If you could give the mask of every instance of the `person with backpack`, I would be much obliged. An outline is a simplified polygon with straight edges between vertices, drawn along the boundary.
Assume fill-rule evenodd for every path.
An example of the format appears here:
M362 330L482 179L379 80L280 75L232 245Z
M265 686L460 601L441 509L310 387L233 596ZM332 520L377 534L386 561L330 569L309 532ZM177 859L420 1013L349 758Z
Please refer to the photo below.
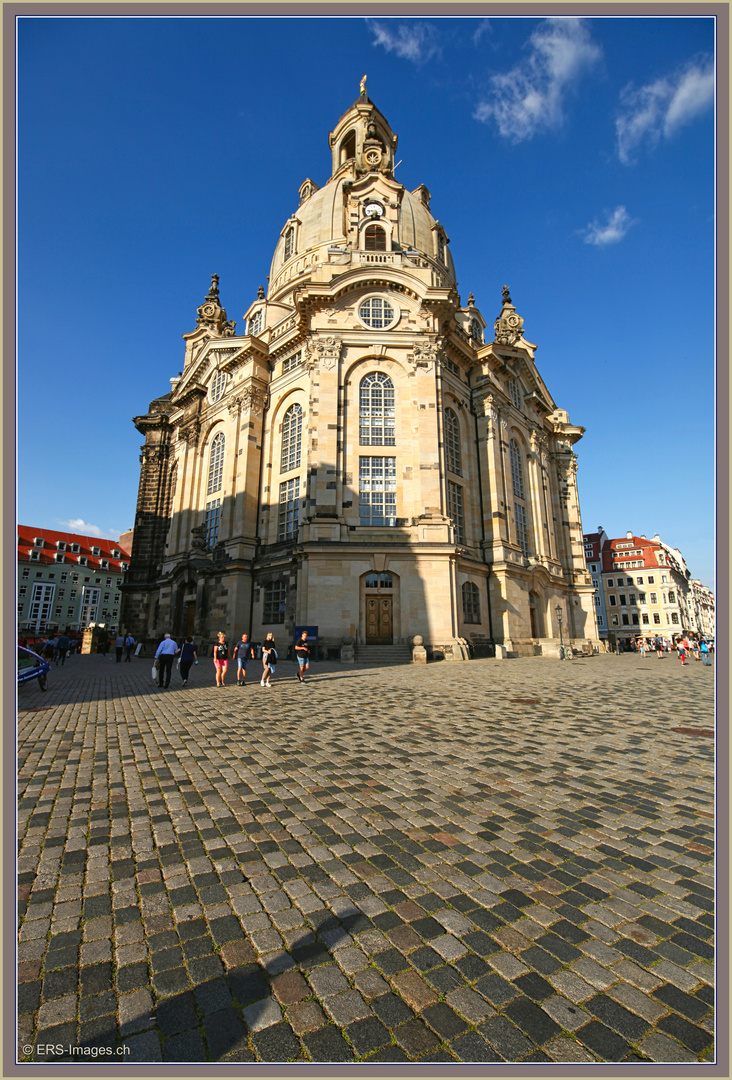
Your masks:
M131 662L131 656L135 643L135 639L128 631L124 639L124 644L126 653L124 662Z
M263 674L260 686L271 688L271 678L275 673L275 667L277 660L277 655L273 632L269 632L262 647L263 670Z
M704 637L699 645L702 663L706 666L710 666L711 662L709 646L705 638Z
M224 632L218 632L218 643L213 647L213 658L216 676L216 683L217 687L224 687L226 674L230 657L229 648L228 643Z

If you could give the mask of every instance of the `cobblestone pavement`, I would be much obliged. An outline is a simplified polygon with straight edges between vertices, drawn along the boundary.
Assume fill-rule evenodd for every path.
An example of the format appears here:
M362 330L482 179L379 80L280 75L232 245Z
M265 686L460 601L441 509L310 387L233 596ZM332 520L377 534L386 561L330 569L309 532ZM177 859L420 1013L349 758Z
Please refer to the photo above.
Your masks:
M310 684L298 684L292 664L280 663L274 687L214 688L211 664L201 663L185 690L174 670L171 690L159 691L150 680L150 660L118 665L111 657L73 657L50 673L47 694L31 684L19 691L19 1058L49 1061L36 1046L50 1043L87 1057L105 1048L129 1061L502 1062L713 1061L713 668L631 655L559 661L525 659L369 669L316 664Z

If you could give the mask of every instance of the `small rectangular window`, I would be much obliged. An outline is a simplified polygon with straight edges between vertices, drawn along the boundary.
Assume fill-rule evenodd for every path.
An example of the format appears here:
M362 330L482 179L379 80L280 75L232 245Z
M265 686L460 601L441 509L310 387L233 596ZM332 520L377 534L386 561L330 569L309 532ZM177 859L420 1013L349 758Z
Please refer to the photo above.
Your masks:
M611 617L611 625L616 626L620 625L619 624L619 618L617 614L613 614Z
M619 601L621 606L627 606L626 598L626 594L619 594Z
M607 584L609 588L613 588L614 586L614 579L607 579Z
M655 581L654 576L649 576L648 575L647 584L651 585L655 583Z
M615 595L611 594L608 596L610 606L617 606L617 599Z
M643 625L648 625L649 623L649 617L648 613L642 613L642 617L641 615Z
M629 625L629 616L623 612L622 617L622 624L625 625Z
M654 612L653 615L653 621L655 625L660 625L661 620L660 615L658 612Z
M657 604L658 600L657 597L657 593L653 592L651 592L649 596L649 602L652 604Z

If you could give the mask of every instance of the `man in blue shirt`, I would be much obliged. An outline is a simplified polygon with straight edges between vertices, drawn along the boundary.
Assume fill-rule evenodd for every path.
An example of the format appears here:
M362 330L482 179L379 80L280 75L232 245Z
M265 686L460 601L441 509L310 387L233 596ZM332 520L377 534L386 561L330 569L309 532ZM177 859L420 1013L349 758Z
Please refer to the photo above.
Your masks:
M155 659L158 663L158 687L167 689L169 686L174 658L179 650L175 642L167 632L158 647L155 654Z

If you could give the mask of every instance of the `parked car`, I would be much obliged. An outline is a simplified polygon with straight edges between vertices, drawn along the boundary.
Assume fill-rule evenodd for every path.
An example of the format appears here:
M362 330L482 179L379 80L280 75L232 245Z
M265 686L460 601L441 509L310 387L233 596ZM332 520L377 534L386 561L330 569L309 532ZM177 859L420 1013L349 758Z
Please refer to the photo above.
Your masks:
M18 667L17 679L18 685L37 679L39 687L44 692L47 688L47 675L50 670L50 664L42 657L29 649L19 646L17 648L18 660L17 669Z

